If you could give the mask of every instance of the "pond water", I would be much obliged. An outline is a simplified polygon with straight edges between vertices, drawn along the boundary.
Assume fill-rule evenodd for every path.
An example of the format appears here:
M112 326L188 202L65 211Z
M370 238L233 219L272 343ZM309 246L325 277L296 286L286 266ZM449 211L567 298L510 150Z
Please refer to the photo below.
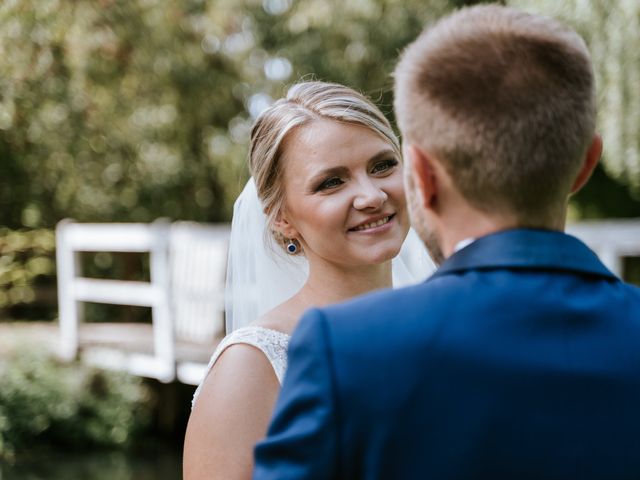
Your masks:
M136 453L129 453L118 451L73 453L75 452L54 452L33 457L26 461L19 462L13 465L0 462L0 480L156 480L178 480L182 479L181 464L181 454L178 450L163 449L150 452Z

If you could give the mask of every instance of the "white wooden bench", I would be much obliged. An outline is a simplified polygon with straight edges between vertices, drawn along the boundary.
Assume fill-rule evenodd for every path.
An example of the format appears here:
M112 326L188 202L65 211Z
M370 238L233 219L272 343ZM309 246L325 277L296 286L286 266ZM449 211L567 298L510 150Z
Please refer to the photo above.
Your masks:
M149 224L79 224L66 220L59 223L56 230L60 340L60 356L69 360L77 358L79 354L84 361L104 367L124 370L136 375L158 379L163 382L178 381L189 384L199 384L210 354L223 333L224 289L229 225L201 225L187 222L169 223L160 221ZM150 282L141 282L88 278L81 276L79 255L83 252L149 252ZM152 325L108 323L110 324L83 323L83 302L151 307Z

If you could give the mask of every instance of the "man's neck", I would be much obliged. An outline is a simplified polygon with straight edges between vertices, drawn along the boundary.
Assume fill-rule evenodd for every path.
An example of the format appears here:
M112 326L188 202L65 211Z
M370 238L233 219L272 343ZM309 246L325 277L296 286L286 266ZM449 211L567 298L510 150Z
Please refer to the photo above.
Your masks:
M564 231L565 223L564 217L558 219L557 221L539 225L529 225L513 217L505 215L489 215L478 211L473 217L464 222L464 218L459 218L454 221L448 222L443 221L442 224L448 227L440 229L439 243L445 258L451 256L456 250L456 246L470 239L476 239L493 233L516 228L537 228Z

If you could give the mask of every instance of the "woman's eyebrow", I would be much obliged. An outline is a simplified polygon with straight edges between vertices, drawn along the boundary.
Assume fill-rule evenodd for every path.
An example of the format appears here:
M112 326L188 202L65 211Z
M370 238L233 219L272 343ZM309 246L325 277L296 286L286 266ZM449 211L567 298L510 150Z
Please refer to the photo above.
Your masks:
M374 163L377 161L388 158L390 156L397 157L397 155L395 151L389 148L388 149L384 149L380 151L374 155L369 159L368 164Z
M312 175L310 179L311 182L319 181L331 176L339 176L348 173L349 169L344 166L339 166L335 167L332 167L320 170Z
M313 173L309 180L312 184L323 180L328 177L345 175L349 173L349 168L345 166L336 166L323 169ZM396 152L390 148L386 148L374 154L367 162L367 166L380 160L388 158L390 156L397 157Z

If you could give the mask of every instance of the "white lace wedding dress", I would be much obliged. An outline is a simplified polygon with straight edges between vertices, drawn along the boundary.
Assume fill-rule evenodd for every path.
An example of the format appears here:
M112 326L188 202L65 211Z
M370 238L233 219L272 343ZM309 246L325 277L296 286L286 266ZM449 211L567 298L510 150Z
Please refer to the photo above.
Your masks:
M287 366L287 349L290 338L289 335L278 331L262 327L249 325L238 329L226 336L220 343L214 352L206 369L205 378L206 378L214 364L225 349L234 344L247 344L257 348L263 352L273 368L279 383L281 386ZM194 394L192 402L192 408L195 403L202 387L203 380Z

